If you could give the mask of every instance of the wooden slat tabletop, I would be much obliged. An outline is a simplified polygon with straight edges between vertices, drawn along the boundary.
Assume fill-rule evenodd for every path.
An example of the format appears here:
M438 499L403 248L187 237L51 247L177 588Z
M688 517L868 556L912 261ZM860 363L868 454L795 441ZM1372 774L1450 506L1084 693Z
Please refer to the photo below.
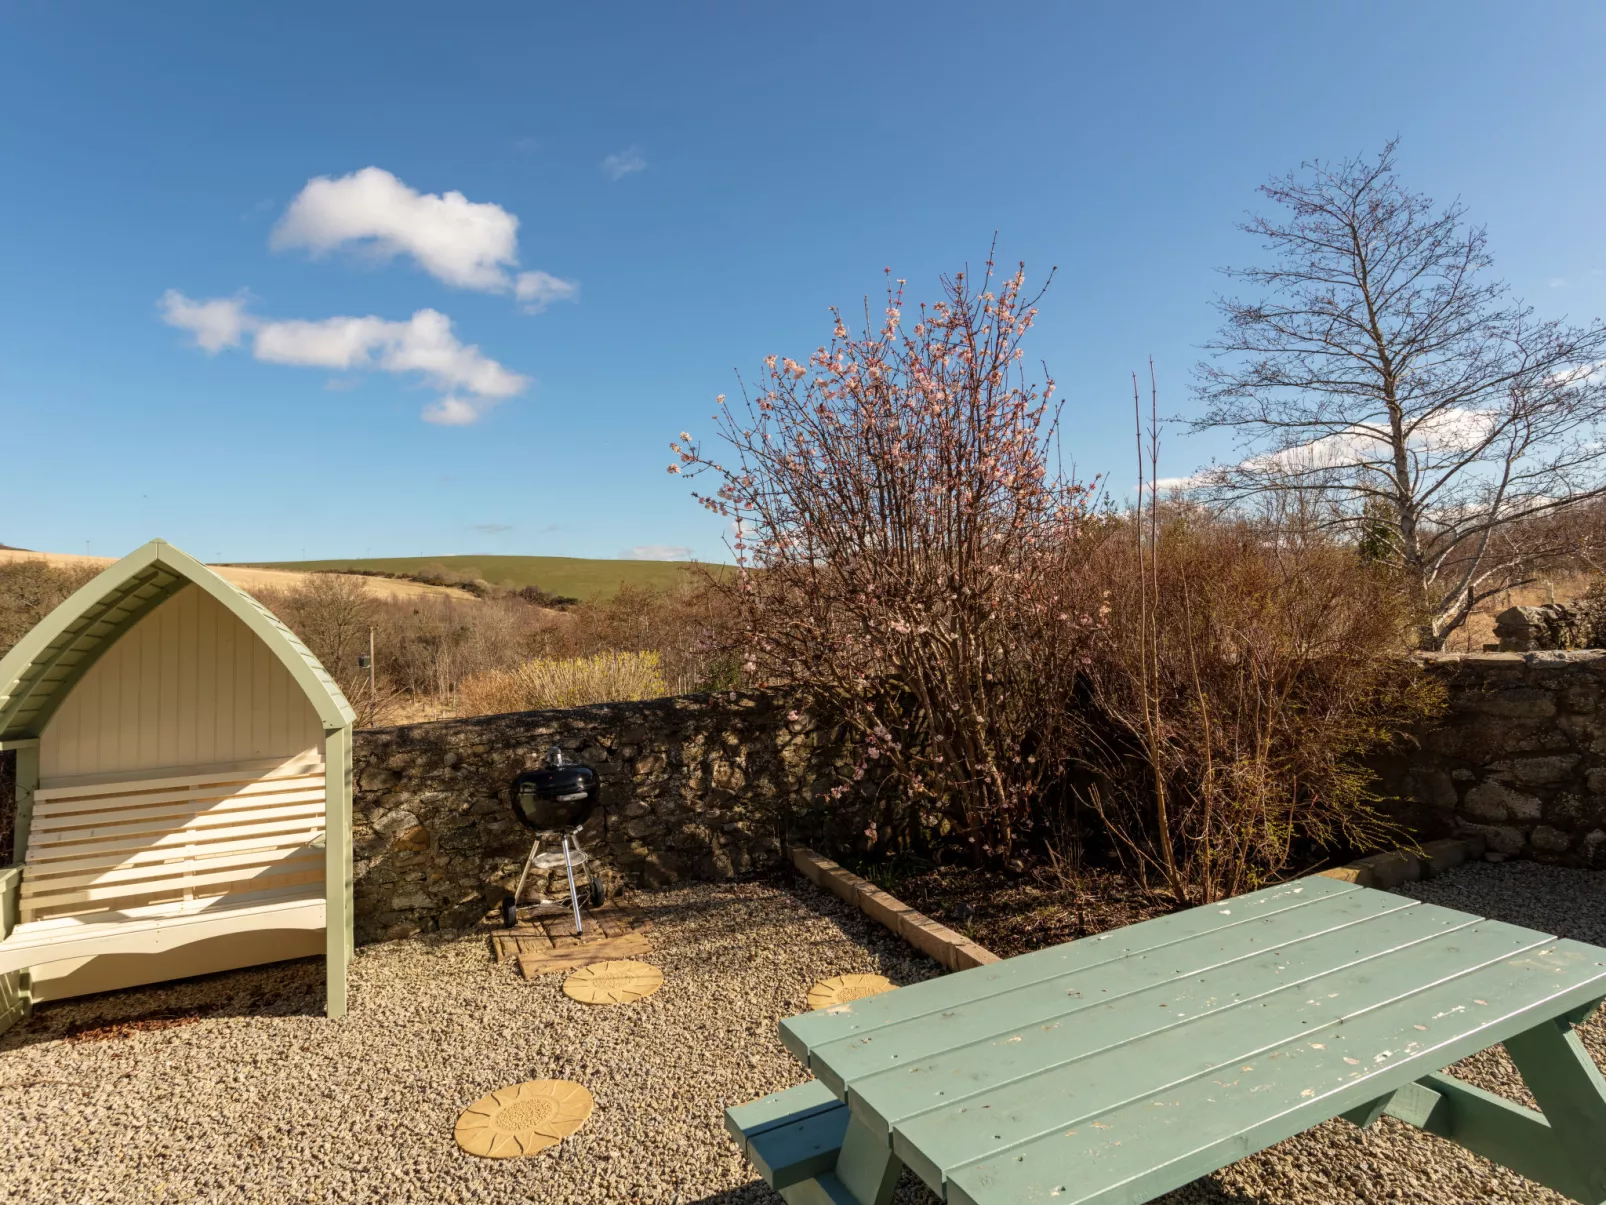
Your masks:
M790 1049L942 1197L970 1205L1028 1202L1141 1202L1606 994L1606 950L1318 876L787 1020L781 1034Z

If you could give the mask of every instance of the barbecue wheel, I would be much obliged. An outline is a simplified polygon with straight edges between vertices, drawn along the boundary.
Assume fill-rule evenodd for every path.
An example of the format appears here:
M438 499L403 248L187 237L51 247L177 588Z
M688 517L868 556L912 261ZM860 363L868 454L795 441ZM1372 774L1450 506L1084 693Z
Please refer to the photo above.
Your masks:
M517 909L515 897L511 894L505 894L501 904L501 917L504 928L513 928L517 923Z
M590 902L593 907L600 907L606 901L607 895L605 886L598 878L592 877L589 884L588 890Z

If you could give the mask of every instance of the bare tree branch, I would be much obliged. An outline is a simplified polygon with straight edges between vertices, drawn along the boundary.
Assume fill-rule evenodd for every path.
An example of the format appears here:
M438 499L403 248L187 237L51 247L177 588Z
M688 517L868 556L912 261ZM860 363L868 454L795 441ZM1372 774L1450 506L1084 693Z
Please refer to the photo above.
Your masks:
M1531 308L1509 300L1507 286L1483 276L1491 262L1484 229L1468 226L1460 202L1437 210L1429 197L1405 191L1395 175L1395 142L1375 159L1311 164L1260 189L1282 212L1254 217L1242 226L1273 256L1270 265L1224 270L1265 293L1258 300L1217 299L1225 321L1196 372L1196 394L1205 407L1194 427L1233 431L1242 460L1211 466L1191 482L1195 492L1230 508L1269 494L1298 495L1300 511L1357 540L1399 569L1418 597L1421 645L1438 649L1480 598L1505 587L1555 551L1547 544L1500 538L1507 531L1560 530L1541 521L1606 494L1606 327L1537 320Z

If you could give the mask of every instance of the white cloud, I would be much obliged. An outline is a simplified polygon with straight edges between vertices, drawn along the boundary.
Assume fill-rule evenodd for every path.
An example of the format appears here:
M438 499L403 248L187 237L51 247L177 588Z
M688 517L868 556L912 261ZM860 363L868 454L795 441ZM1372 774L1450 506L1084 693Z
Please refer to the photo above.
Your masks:
M447 315L423 308L404 321L390 321L373 316L359 317L340 316L321 320L263 320L245 312L243 298L194 301L171 289L161 298L164 322L193 333L195 344L210 352L238 345L246 333L251 333L253 357L263 362L346 371L375 370L398 374L416 373L444 395L424 409L424 420L443 425L466 425L479 420L495 403L524 391L529 379L511 371L479 350L458 340Z
M538 270L519 273L515 283L515 294L528 313L539 313L554 301L572 300L578 295L579 287L576 282L566 281Z
M1574 365L1551 374L1547 379L1548 384L1564 387L1580 386L1599 379L1606 368L1606 361L1601 361Z
M275 250L302 249L317 257L353 245L385 260L405 253L427 272L449 286L490 293L515 294L523 301L527 290L542 290L542 303L573 298L578 286L543 272L528 272L518 275L517 216L494 203L469 201L461 192L419 193L384 169L371 166L339 178L315 177L294 199L272 232L270 244ZM525 285L525 277L538 278L532 285Z
M645 170L647 166L647 162L638 147L632 146L620 152L608 155L602 161L602 170L614 181L618 181L628 175Z
M1341 473L1364 466L1390 470L1392 463L1392 444L1385 430L1355 425L1309 441L1244 459L1234 468L1202 470L1186 477L1160 478L1155 484L1160 493L1194 489L1221 479L1222 474L1237 471L1258 477L1318 477L1332 470ZM1445 408L1417 421L1406 438L1407 453L1420 465L1436 465L1466 454L1495 434L1501 418L1491 411L1468 408ZM1583 374L1576 379L1586 379L1595 369L1587 365L1572 371Z
M478 398L466 398L455 395L447 395L426 406L420 414L424 421L441 426L464 426L476 424L495 404L494 400Z
M628 550L622 554L623 559L662 561L690 560L694 551L690 548L683 546L651 545L639 545Z
M1199 475L1181 477L1168 477L1160 478L1153 483L1153 488L1161 495L1180 490L1184 491L1194 488L1203 483L1203 478Z
M252 319L245 312L247 297L243 292L231 298L218 298L200 302L192 301L176 290L168 289L158 301L164 323L191 332L194 345L213 355L224 348L237 346L252 324Z

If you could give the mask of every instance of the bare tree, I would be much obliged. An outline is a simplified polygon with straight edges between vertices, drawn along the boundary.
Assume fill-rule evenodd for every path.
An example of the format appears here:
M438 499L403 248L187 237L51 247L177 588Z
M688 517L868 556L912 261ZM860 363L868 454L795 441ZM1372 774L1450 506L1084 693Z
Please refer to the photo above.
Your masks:
M1260 300L1221 299L1224 325L1209 348L1217 355L1197 370L1197 392L1206 409L1194 426L1233 431L1245 460L1208 469L1195 482L1204 494L1231 505L1256 498L1343 532L1400 572L1421 612L1419 643L1437 649L1480 600L1527 579L1533 565L1559 553L1543 537L1564 527L1536 522L1606 493L1606 444L1600 429L1606 402L1606 327L1539 320L1484 273L1491 263L1484 229L1467 225L1460 202L1437 209L1429 197L1405 191L1395 175L1394 141L1375 159L1309 164L1259 190L1283 212L1250 219L1242 229L1263 239L1271 265L1225 271L1263 292Z

